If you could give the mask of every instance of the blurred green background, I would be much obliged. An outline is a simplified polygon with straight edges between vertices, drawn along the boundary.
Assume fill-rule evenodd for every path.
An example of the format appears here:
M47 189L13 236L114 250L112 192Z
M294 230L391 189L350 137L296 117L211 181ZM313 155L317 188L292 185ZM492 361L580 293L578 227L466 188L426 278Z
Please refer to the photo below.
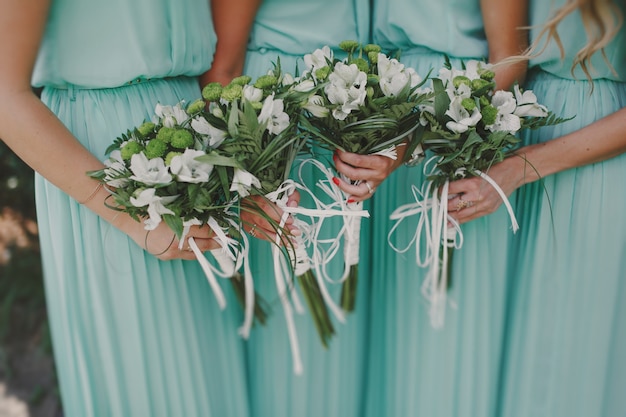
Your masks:
M0 378L5 398L19 398L19 402L27 404L28 416L57 416L61 414L60 410L45 303L34 200L33 171L26 165L0 140Z

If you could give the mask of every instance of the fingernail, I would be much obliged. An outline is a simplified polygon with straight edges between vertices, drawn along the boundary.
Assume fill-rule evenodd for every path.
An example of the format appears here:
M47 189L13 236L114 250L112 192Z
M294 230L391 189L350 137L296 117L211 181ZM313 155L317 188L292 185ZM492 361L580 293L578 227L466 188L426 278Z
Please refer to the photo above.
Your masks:
M335 185L339 185L340 184L340 180L336 177L333 177L332 180L333 181Z
M288 207L297 207L298 205L298 203L296 201L292 200L288 202Z
M346 202L347 204L351 204L355 202L355 199L353 198L349 198Z
M290 230L290 234L294 236L299 236L303 233L302 232L301 230L297 228L292 228L294 229Z

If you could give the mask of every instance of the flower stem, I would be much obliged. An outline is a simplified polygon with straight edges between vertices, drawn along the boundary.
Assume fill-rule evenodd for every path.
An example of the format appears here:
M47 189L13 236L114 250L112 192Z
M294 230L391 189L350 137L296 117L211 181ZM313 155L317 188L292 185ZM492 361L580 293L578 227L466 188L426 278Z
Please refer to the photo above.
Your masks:
M342 290L340 298L341 304L342 309L347 312L353 312L355 308L357 287L358 281L358 264L350 266L348 277L344 281L342 285Z
M328 342L335 332L328 310L315 276L311 270L297 277L298 281L307 304L322 344L326 348L328 348Z
M230 279L238 301L241 307L245 309L245 283L242 275L237 272ZM265 325L268 316L263 305L266 304L262 298L255 291L255 297L254 312L255 320L262 325Z

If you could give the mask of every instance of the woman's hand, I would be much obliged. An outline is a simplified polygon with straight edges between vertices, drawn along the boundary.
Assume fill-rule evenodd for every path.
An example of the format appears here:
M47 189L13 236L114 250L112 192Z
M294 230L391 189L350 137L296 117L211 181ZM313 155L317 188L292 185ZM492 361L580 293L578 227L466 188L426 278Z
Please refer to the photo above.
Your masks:
M383 155L363 155L336 150L333 156L333 160L335 164L337 171L353 181L359 181L356 186L336 177L332 179L339 188L349 195L348 202L351 203L365 200L372 197L377 187L397 168L402 164L406 150L406 146L396 146L397 158L395 160Z
M198 226L192 226L185 238L186 240L183 244L181 249L179 249L179 241L172 230L166 224L162 222L157 228L151 231L146 231L142 241L137 241L146 251L161 260L171 260L175 259L194 260L197 258L189 245L188 239L193 237L196 244L201 252L219 248L220 244L214 239L214 233L208 225Z
M277 237L276 228L280 222L283 215L284 211L265 197L261 196L249 196L242 201L241 218L244 225L244 229L252 236L257 238L275 242ZM291 236L297 236L302 233L297 227L293 225L294 221L293 217L289 216L286 221L284 228L284 233L281 234L281 239L287 239ZM288 198L287 207L297 207L299 203L300 197L299 193L296 191ZM263 212L269 219L258 213ZM283 244L286 245L289 243L283 240Z
M503 202L502 198L493 186L480 177L473 177L450 182L449 187L449 194L452 198L448 199L448 213L460 223L465 223L470 221L495 212ZM513 191L525 183L525 169L529 169L524 159L517 156L512 156L499 163L492 166L487 173L500 187L507 197L511 195Z

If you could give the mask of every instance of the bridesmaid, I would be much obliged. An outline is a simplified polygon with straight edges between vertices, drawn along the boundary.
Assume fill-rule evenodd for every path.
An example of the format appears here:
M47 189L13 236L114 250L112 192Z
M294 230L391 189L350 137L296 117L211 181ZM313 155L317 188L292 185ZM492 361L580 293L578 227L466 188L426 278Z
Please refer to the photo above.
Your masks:
M510 158L493 168L493 177L508 193L526 183L518 193L517 211L520 222L520 243L512 251L510 316L507 329L507 353L503 360L502 402L498 412L500 416L575 417L592 416L605 417L626 415L626 399L622 394L626 379L626 310L626 262L626 219L622 210L625 203L623 179L626 173L626 31L621 23L625 12L623 1L565 0L550 2L532 0L531 5L532 42L540 53L532 55L527 85L547 107L562 116L576 116L566 123L533 131L524 136L524 146L518 153L524 158ZM487 204L478 211L492 209Z
M249 366L250 400L252 415L262 417L318 416L359 417L363 415L362 383L366 376L365 357L367 351L368 309L367 300L369 287L367 269L368 252L361 252L362 266L359 281L356 311L346 316L346 324L334 321L336 335L330 339L328 349L323 348L308 312L301 316L296 314L296 323L304 369L302 375L294 375L291 352L282 308L275 287L269 243L256 241L251 250L251 262L258 290L271 307L272 315L265 326L254 328L247 346ZM264 0L258 12L251 32L244 74L254 77L264 74L279 60L283 72L294 74L305 69L303 56L327 45L333 47L343 40L350 39L367 43L369 38L369 0ZM316 182L322 176L309 165L303 169L304 180L313 191ZM325 222L326 232L337 231L342 225L340 218ZM328 271L338 279L343 269L342 262L337 262ZM334 299L339 301L340 285L327 284ZM316 158L328 164L331 159L330 152L318 151ZM302 205L306 207L309 202L306 195L302 195ZM297 176L298 162L292 174ZM335 54L341 54L341 50L335 50ZM361 239L368 239L364 233Z
M106 148L121 133L151 117L157 102L173 104L181 100L193 101L201 96L197 77L211 66L215 39L208 2L204 0L142 0L122 1L68 0L25 2L17 0L0 0L0 136L23 159L36 171L36 197L48 310L64 412L67 417L106 416L168 416L249 415L244 345L236 331L242 319L238 308L220 311L197 262L183 262L194 257L192 253L180 249L165 223L147 235L142 223L108 209L104 203L108 193L85 173L102 168ZM203 252L216 246L208 231L194 227L191 232ZM41 101L31 92L31 83L43 88ZM251 10L239 8L230 0L229 5L240 17ZM225 286L229 303L236 307L236 299ZM245 32L249 29L242 25L237 29Z
M428 304L420 292L426 271L417 267L414 250L399 255L389 246L388 233L392 225L389 216L397 207L414 201L409 185L421 186L425 179L421 165L417 167L400 167L378 187L372 200L371 215L372 238L369 243L375 256L372 261L372 288L369 374L365 396L367 416L493 416L495 411L498 387L498 376L505 305L507 264L506 259L510 235L508 215L505 210L462 228L466 243L454 255L453 283L448 296L450 300L443 329L435 329L431 326ZM448 55L453 66L460 68L461 62L471 59L488 59L492 62L521 53L526 47L525 37L517 28L526 24L525 1L462 0L442 2L423 1L379 0L373 3L373 41L388 51L401 50L401 62L416 69L423 77L432 69L436 75ZM496 79L499 88L506 88L523 75L525 65L499 68ZM415 227L400 227L391 238L393 245L399 247L407 244L415 233ZM353 155L340 153L341 161L355 165ZM349 176L359 178L355 173L346 172ZM338 163L339 170L349 169Z

